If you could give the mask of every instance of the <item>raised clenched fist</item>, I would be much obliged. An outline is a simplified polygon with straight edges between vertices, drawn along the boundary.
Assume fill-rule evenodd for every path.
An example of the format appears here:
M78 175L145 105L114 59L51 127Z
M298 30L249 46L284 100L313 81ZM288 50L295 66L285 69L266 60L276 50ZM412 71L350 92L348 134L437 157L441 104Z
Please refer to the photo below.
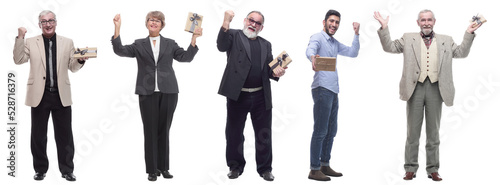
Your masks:
M24 38L24 37L27 32L26 28L22 27L19 27L18 30L18 38Z

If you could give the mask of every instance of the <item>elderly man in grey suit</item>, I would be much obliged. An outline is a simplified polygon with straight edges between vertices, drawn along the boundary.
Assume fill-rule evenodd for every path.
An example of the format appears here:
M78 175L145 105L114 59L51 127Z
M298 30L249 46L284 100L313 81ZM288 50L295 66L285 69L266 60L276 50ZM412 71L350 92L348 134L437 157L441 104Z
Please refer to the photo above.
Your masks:
M377 31L384 51L391 53L403 53L404 57L403 73L400 83L400 98L407 102L407 136L405 150L405 162L404 167L406 172L403 179L407 180L411 180L416 176L416 172L418 168L418 155L419 141L424 115L425 112L427 141L426 146L426 157L427 161L426 168L428 177L435 181L442 181L438 171L440 165L439 160L439 130L443 100L446 106L452 106L455 92L453 84L452 71L452 58L463 58L468 56L475 35L474 33L481 25L470 24L465 33L462 43L458 45L448 36L433 33L433 27L436 21L433 11L427 10L422 10L418 15L417 24L421 28L421 32L417 33L405 33L402 38L395 40L391 40L388 25L389 17L383 18L378 11L374 13L374 18L380 22L381 28Z

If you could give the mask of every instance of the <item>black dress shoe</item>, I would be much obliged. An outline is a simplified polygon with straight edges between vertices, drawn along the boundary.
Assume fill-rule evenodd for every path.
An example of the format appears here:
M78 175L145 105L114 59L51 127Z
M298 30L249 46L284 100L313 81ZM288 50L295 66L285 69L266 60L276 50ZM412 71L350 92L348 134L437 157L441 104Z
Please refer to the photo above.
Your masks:
M156 181L157 179L157 174L155 173L149 173L148 176L148 180L151 181Z
M238 178L241 174L241 171L237 168L232 170L228 173L227 177L228 175L229 179L234 179Z
M39 181L44 180L45 174L45 173L40 172L36 172L36 174L34 176L34 180L35 180Z
M156 175L159 176L160 176L160 172L161 174L164 178L170 179L173 178L173 174L172 176L168 171L167 169L167 171L163 171L157 170L157 171Z
M272 173L270 172L272 171L267 171L263 173L259 176L263 177L264 180L269 181L273 181L274 179L274 177Z
M64 178L68 181L76 181L76 176L72 173L66 173L62 175L62 178Z

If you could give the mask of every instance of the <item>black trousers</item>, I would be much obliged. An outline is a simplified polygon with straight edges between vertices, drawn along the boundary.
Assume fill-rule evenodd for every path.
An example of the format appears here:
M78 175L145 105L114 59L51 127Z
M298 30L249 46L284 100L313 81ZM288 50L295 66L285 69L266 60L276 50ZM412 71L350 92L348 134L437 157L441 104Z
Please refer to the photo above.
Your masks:
M164 171L169 170L169 131L172 123L173 115L175 111L178 99L178 93L168 94L157 92L150 95L139 95L139 103L141 115L143 123L144 137L144 143L146 170L148 174L157 172L157 170Z
M57 92L50 92L46 89L40 103L37 107L31 107L31 152L32 152L34 168L36 172L46 173L49 167L49 163L46 150L47 146L47 130L49 115L52 114L53 125L57 150L59 169L62 174L68 173L72 173L74 169L74 165L73 161L74 155L74 144L72 130L72 115L71 106L65 107L61 104L59 93Z
M248 113L250 113L255 137L255 144L257 171L260 174L272 170L272 137L271 133L272 119L272 109L266 110L264 92L260 91L250 93L242 91L238 101L227 99L227 118L225 134L226 134L226 160L228 167L232 170L238 168L242 173L246 163L244 157L244 141L245 139L243 133Z

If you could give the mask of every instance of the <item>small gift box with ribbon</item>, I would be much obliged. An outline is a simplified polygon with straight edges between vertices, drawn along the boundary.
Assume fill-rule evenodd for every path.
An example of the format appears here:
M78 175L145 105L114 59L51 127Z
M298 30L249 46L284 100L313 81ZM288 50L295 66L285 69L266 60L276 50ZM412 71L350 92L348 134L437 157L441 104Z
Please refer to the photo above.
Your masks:
M194 29L200 28L203 20L203 16L200 15L196 13L189 12L188 17L186 22L185 31L192 33L196 30Z
M282 51L271 63L269 63L270 68L274 71L278 65L284 68L290 63L292 62L292 60L286 51Z
M97 56L97 48L95 47L93 48L77 48L75 52L74 53L73 57L77 59L88 57L89 58L96 58Z
M336 57L317 57L316 59L315 66L317 71L336 71Z
M479 14L478 13L475 17L474 15L470 21L472 24L473 22L473 27L475 27L480 24L487 22L487 21L484 17L483 15Z

